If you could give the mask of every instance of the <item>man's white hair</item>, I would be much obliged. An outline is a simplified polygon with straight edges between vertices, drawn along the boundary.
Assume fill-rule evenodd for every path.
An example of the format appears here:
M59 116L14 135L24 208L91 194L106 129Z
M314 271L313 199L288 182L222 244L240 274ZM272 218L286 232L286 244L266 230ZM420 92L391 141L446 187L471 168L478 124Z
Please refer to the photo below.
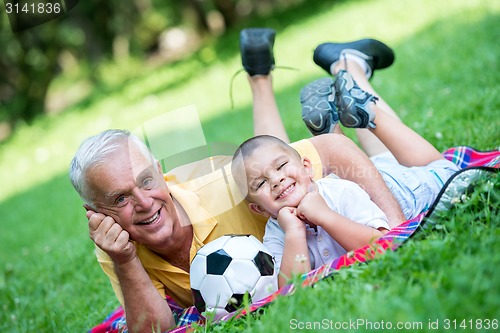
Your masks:
M148 157L154 162L154 158L152 154L145 145L138 137L126 130L113 129L104 131L83 141L72 160L69 169L69 177L73 186L85 203L93 206L93 191L88 185L86 175L89 170L103 162L112 154L126 145L134 144Z

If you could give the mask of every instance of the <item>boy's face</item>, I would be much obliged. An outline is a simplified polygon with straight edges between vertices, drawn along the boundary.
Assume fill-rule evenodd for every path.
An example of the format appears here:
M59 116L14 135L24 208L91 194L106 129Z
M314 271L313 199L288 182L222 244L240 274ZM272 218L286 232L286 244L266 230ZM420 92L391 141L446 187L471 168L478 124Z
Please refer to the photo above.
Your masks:
M282 147L272 144L255 150L245 161L245 165L248 189L248 194L247 199L251 202L249 206L252 211L259 214L267 217L271 216L276 218L280 209L284 207L297 207L304 196L309 190L312 182L313 172L310 161L306 158L301 158L287 151Z

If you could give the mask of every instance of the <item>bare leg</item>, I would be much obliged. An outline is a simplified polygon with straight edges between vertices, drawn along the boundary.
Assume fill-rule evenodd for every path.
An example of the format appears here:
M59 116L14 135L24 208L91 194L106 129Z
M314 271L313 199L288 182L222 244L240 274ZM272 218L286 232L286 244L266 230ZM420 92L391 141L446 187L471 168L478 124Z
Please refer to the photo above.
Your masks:
M377 125L375 129L364 129L357 132L360 142L364 149L380 153L388 149L396 158L400 164L407 166L421 166L426 165L433 161L443 158L440 152L425 139L401 122L399 118L392 108L377 94L367 79L362 69L357 63L347 61L348 71L361 89L376 95L379 99L376 104L372 104L372 108L376 114L375 122ZM337 71L346 67L342 61L341 64L334 69Z
M424 166L435 160L443 159L442 154L431 144L421 136L401 122L387 113L380 107L376 105L372 105L372 109L375 111L376 115L375 121L377 125L375 129L370 129L389 149L396 158L400 164L407 166Z
M280 115L277 105L272 84L272 75L257 75L255 76L248 76L249 83L252 91L253 101L253 113L254 135L263 135L263 134L275 136L288 143L290 142Z
M332 129L334 130L330 133L340 134L345 135L345 134L340 126L338 124Z
M366 155L348 138L341 134L325 134L312 137L310 139L319 154L324 168L323 175L334 173L341 178L355 182L359 185L368 193L370 197L382 210L386 215L391 228L400 224L406 220L401 209L399 204L386 185L381 175Z

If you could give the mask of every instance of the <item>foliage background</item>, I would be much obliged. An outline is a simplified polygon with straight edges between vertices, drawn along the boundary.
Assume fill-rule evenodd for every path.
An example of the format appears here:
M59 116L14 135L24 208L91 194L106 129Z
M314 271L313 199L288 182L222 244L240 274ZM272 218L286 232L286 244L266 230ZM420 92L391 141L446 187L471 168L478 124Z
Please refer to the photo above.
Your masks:
M103 1L93 0L87 1L65 0L66 8L71 8L69 3L76 4L67 14L33 29L21 29L14 34L11 29L15 20L24 15L30 28L30 5L26 9L21 1L19 7L15 7L19 15L12 14L8 20L6 14L2 13L0 24L0 43L6 50L0 54L0 71L4 74L0 81L0 103L2 107L0 115L0 141L6 138L19 123L32 123L37 116L45 113L58 111L73 100L53 102L47 100L52 81L62 73L77 70L83 70L91 85L98 84L102 78L97 69L102 61L117 61L126 60L131 57L138 62L148 61L158 63L170 62L182 59L200 48L202 44L209 42L235 26L236 22L263 15L268 16L285 9L294 9L302 0L191 0L187 1L171 0L143 0L125 1L113 0ZM77 95L72 98L80 98L82 88L77 86L72 92ZM59 100L65 96L57 96Z

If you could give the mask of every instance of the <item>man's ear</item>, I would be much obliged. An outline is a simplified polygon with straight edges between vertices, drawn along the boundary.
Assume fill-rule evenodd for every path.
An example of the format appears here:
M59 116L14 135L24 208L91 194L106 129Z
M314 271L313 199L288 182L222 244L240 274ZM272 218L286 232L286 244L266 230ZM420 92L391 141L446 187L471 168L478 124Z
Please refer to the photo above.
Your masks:
M95 211L95 209L93 209L90 205L86 204L83 204L84 209L87 211Z
M159 160L155 160L157 165L157 168L160 174L163 175L163 171L160 163Z
M307 157L303 157L302 160L303 165L309 177L312 179L314 178L314 170L311 162Z
M271 217L270 216L269 212L263 208L259 205L255 203L249 203L249 207L251 211L259 215L261 215L267 218Z
M88 219L95 213L99 213L96 209L89 205L90 204L85 203L84 205L83 203L83 208L84 208L86 212L86 216Z

